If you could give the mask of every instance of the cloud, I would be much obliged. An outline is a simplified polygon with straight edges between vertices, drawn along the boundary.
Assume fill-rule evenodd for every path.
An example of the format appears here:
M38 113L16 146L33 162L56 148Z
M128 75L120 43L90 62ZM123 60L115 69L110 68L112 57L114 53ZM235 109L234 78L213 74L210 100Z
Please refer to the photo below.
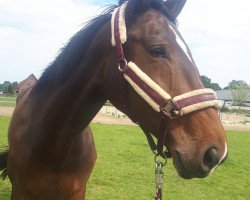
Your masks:
M201 74L203 74L211 78L213 82L218 82L222 87L226 86L228 82L234 79L238 79L244 80L250 83L250 79L248 74L250 74L250 62L248 58L250 54L250 25L250 15L248 9L250 6L250 2L246 0L242 0L239 4L231 0L211 0L207 1L193 0L192 1L188 1L180 17L179 22L180 30L189 45Z
M68 0L55 0L51 1L47 0L24 0L21 4L19 0L14 0L10 1L0 1L0 42L1 46L0 51L0 69L2 76L0 76L0 83L6 80L15 81L20 81L27 77L30 73L34 73L38 76L42 73L43 69L56 57L57 53L64 44L67 43L68 39L82 27L84 22L88 20L93 16L99 14L101 10L99 6L93 5L88 2L76 2Z

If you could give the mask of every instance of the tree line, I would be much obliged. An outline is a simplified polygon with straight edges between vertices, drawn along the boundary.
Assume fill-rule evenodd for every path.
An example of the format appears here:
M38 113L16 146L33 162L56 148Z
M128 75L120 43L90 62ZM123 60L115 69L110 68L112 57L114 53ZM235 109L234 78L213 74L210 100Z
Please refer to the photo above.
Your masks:
M248 85L245 81L241 80L232 80L232 81L228 83L228 85L224 88L222 88L226 90L230 90L231 95L233 104L239 106L239 108L245 104L250 96L250 85ZM203 75L202 74L201 79L203 83L206 88L211 88L216 91L222 89L219 85L220 84L214 83L211 80L211 79Z
M16 81L11 83L10 81L4 81L4 83L0 84L0 91L3 91L4 94L9 95L13 95L15 92L16 87L18 86L18 82Z
M230 82L229 82L227 86L223 88L222 89L218 83L216 83L212 82L211 79L206 76L202 75L200 76L203 83L206 88L210 88L216 91L219 90L223 89L228 90L238 89L239 87L249 89L250 87L245 81L241 80L233 80Z
M211 81L211 79L204 75L202 75L200 76L203 83L206 88L210 88L216 91L222 89L220 86L218 83L215 83ZM7 93L12 93L14 89L18 86L18 82L16 81L11 83L10 81L4 81L4 83L0 84L0 91L3 91ZM236 89L240 86L248 88L250 87L245 81L241 80L231 80L233 81L229 82L227 86L223 88L224 89Z

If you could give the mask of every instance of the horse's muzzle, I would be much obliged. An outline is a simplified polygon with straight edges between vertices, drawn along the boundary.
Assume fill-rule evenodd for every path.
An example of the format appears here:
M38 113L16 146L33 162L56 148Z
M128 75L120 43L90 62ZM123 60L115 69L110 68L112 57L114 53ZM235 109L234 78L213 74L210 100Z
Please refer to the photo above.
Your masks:
M215 169L215 168L226 160L227 156L227 147L225 150L223 155L221 155L217 149L213 147L209 148L205 152L203 156L203 159L201 159L201 162L194 162L198 164L192 164L192 162L187 161L183 155L178 151L177 150L173 153L174 165L178 172L181 177L186 179L190 179L195 177L198 178L202 178L206 177L212 173Z

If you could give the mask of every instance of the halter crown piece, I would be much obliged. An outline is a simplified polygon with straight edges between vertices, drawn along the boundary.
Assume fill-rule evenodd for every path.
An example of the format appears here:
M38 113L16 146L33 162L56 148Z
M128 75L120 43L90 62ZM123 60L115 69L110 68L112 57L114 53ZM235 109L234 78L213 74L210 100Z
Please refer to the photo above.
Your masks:
M112 35L111 42L116 49L116 53L119 60L118 68L122 73L124 77L134 90L157 112L161 113L162 119L161 121L158 141L156 145L150 133L141 127L147 138L152 151L155 153L156 173L156 193L155 200L162 200L162 187L163 179L162 181L163 174L161 168L167 163L163 163L157 160L157 156L161 156L166 159L168 157L167 152L163 152L163 148L167 130L166 126L169 119L182 116L189 113L209 107L215 107L219 109L220 105L215 92L211 89L200 89L191 91L172 98L170 94L165 91L136 65L136 64L131 61L127 63L123 50L122 44L126 43L127 38L125 16L125 12L127 1L113 11L111 21L111 31Z

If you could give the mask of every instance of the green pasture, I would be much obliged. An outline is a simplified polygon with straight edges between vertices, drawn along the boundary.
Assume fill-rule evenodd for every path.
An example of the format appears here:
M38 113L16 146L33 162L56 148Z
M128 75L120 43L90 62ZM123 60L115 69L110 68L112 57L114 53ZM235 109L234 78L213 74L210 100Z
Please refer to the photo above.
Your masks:
M149 149L148 145L144 136L138 127L134 126L120 126L110 125L92 124L91 126L94 133L98 157L93 173L88 184L86 200L101 200L108 199L125 200L143 199L148 200L154 198L154 167L153 156ZM174 168L171 161L165 166L164 171L165 175L164 180L163 199L182 200L245 200L250 199L250 132L227 131L229 150L229 156L226 162L215 171L214 174L204 179L199 179L185 180L179 177ZM0 141L3 146L7 144L7 129L10 118L0 117ZM9 180L0 181L0 200L9 200L11 187Z
M0 94L0 106L7 107L15 107L16 103L16 97L14 96L1 96Z

